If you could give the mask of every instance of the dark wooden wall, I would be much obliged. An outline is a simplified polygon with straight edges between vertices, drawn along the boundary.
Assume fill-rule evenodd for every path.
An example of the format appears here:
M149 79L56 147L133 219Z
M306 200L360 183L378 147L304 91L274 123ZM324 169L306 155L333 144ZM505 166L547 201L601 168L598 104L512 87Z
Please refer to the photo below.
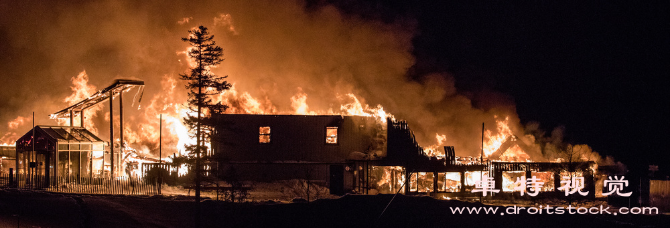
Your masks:
M299 115L259 115L237 114L227 114L218 116L219 125L217 129L220 141L214 145L216 156L224 161L239 162L306 162L343 163L354 152L370 153L378 149L386 150L377 146L379 141L377 134L381 128L374 118L369 117L328 115L311 116ZM326 127L338 126L338 144L326 144ZM262 125L271 127L271 142L266 144L259 143L259 129Z

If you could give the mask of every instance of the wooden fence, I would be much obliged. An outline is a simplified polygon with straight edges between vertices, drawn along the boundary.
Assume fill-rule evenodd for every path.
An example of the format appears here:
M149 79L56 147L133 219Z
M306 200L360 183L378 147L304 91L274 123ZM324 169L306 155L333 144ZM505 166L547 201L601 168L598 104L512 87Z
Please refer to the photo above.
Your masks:
M158 180L145 178L133 177L101 178L79 177L59 177L57 178L51 177L47 179L45 176L34 175L30 176L22 174L16 174L12 177L8 174L0 174L0 188L11 188L22 189L41 190L55 192L86 194L104 194L127 195L155 195L160 194Z
M662 210L666 211L670 210L670 180L650 180L650 206L657 207Z

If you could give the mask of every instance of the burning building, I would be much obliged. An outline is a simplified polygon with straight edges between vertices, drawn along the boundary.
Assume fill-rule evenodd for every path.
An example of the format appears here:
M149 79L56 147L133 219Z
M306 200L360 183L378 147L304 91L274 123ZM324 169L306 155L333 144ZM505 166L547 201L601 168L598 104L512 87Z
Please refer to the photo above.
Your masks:
M45 187L53 180L60 178L68 178L77 179L80 177L100 177L104 175L105 166L109 166L108 159L105 159L105 142L83 127L51 126L46 126L38 125L16 141L16 170L18 175L36 176L43 177L43 183Z
M262 182L292 179L302 179L322 183L330 189L331 193L340 195L349 192L368 194L390 194L401 193L410 195L423 194L438 197L457 197L478 196L471 192L476 182L485 177L495 179L495 189L502 189L501 194L512 194L515 177L528 178L535 176L546 183L540 192L556 192L561 180L561 175L586 177L585 189L594 193L594 162L539 162L510 160L510 155L505 150L519 147L507 139L503 140L505 148L500 149L486 160L456 156L454 147L444 146L444 155L429 157L427 149L420 147L406 122L389 118L382 121L373 117L332 115L270 115L222 114L215 117L219 123L212 140L213 153L218 162L218 170L221 175L235 174L237 179Z
M16 169L15 163L16 157L16 147L14 146L0 146L0 174L4 174L9 172L10 169Z
M342 194L353 190L354 171L349 161L378 158L387 155L387 133L385 127L378 124L374 117L354 116L326 115L259 115L225 114L217 116L216 120L221 123L217 129L217 139L213 139L213 148L215 156L219 159L219 172L234 172L242 180L265 181L296 179L302 179L328 184L332 194Z

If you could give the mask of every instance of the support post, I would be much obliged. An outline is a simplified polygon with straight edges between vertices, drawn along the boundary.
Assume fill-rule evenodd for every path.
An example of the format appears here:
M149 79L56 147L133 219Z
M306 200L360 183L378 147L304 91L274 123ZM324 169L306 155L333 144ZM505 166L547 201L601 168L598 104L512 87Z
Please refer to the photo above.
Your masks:
M110 170L110 174L111 178L114 178L114 167L115 169L114 160L114 144L113 139L114 139L113 112L113 91L109 91L109 98L110 104L109 102L110 107L109 111L110 127L110 166L111 164Z
M486 123L482 123L482 139L480 159L480 163L483 164L484 164L483 160L483 156L484 150L483 152L484 142L484 136L485 130L485 126L484 124Z
M120 139L119 156L123 156L124 146L124 125L123 98L123 91L122 89L119 93L119 105L120 125L120 129L119 127L120 132L119 137ZM120 162L120 160L116 162ZM122 172L122 170L119 171Z
M499 169L496 169L494 172L494 179L495 185L494 189L499 189L502 193L503 185L502 186L503 179L503 171Z
M83 129L84 127L84 110L83 108L80 112L80 125Z
M561 177L559 173L561 172L557 170L555 170L553 171L554 181L554 192L559 192L561 191L557 189L561 186L560 185Z
M369 181L369 161L366 161L366 167L365 171L366 177L366 187L365 189L366 193L365 193L366 195L369 194L369 186L370 188Z
M53 165L54 169L54 178L53 182L55 187L58 188L59 184L58 164L59 160L59 156L60 152L57 150L55 150L54 155L54 161ZM56 148L58 148L59 144L57 142L56 144ZM103 162L103 167L104 165L104 160Z
M162 114L160 114L159 119L159 164L162 164Z
M461 184L460 188L460 192L463 193L465 192L465 171L461 171L463 170L459 171L460 175L460 180Z
M484 150L483 152L484 146L484 138L485 128L485 124L483 121L482 126L482 134L481 147L480 160L480 164L484 164L483 160L483 156ZM482 170L480 173L480 181L484 181L484 177L483 172ZM479 200L480 198L480 204L482 201L482 197L480 194Z
M14 172L13 168L9 168L9 186L13 186L14 182Z
M405 171L405 175L407 178L405 180L405 194L408 195L409 195L410 191L410 181L412 173L406 168Z
M162 173L160 170L160 169L164 168L162 166L162 114L160 114L159 119L159 166L159 173L158 190L158 194L161 195L161 190L162 182L163 176L162 178ZM217 193L217 200L218 198L218 192ZM218 187L217 190L218 191Z
M437 196L438 188L438 173L439 172L435 171L433 173L433 197L436 197Z
M29 168L30 172L30 179L31 187L33 184L32 175L34 174L34 170L37 169L31 167L34 161L33 162L34 158L33 155L35 152L35 143L36 139L35 134L35 123L34 112L32 112L32 123L33 127L32 132L32 141L31 139L32 145L32 151L28 154L30 154L29 163L27 164ZM36 162L35 165L36 167Z
M68 110L70 111L70 125L71 127L74 126L74 122L73 124L74 118L74 113L73 109Z

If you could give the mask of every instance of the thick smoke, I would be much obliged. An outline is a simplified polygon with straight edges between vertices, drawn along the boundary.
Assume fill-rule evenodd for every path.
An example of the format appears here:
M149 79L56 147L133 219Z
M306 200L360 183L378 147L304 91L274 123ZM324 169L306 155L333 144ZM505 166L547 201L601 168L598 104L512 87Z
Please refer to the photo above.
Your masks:
M495 119L509 117L511 129L516 135L525 135L512 102L493 93L479 95L483 105L474 108L471 99L457 91L453 77L446 73L427 75L419 82L407 78L407 71L414 63L411 40L415 33L414 21L399 19L392 23L372 21L340 13L335 7L327 6L306 10L303 2L281 1L101 1L72 4L37 1L11 1L0 3L0 69L3 73L3 84L0 90L0 123L27 119L33 110L36 114L36 123L53 125L55 121L48 119L48 115L67 106L64 98L70 96L71 78L85 70L91 84L99 89L109 85L116 78L138 78L146 81L145 98L140 108L126 106L126 122L132 130L127 135L154 139L147 141L144 146L151 150L156 148L157 114L174 108L172 102L184 102L187 94L177 76L189 67L183 51L188 47L180 38L186 36L188 30L199 25L209 27L218 45L223 47L226 60L214 72L220 75L228 75L235 88L263 101L269 100L277 110L292 110L291 98L298 94L306 94L307 111L339 109L338 97L351 92L371 106L380 104L397 118L407 120L422 146L436 143L436 134L446 135L445 145L454 145L459 155L478 155L481 147L481 123L485 122L488 129L495 130ZM18 126L0 126L3 135L16 131L19 135L30 130L29 121L21 121ZM100 113L94 120L102 138L109 138L105 119L110 114ZM105 103L102 113L109 109Z

